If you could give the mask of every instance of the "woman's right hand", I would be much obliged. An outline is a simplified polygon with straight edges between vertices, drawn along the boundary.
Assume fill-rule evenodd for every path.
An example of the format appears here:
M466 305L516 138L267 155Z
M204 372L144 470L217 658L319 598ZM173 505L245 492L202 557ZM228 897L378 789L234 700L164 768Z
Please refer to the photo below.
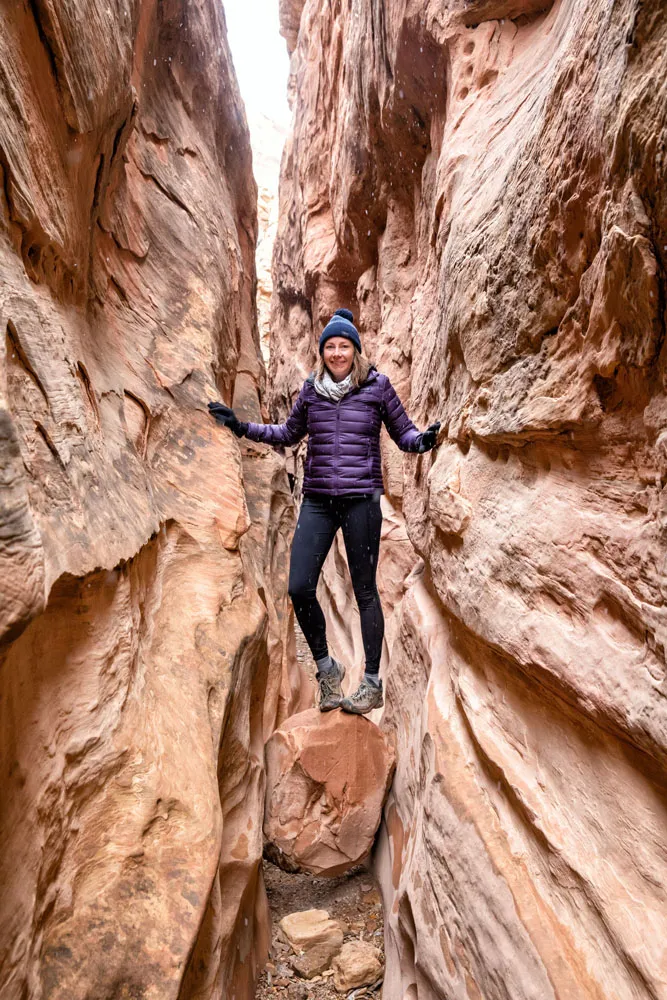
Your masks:
M247 434L248 424L238 420L233 410L229 407L219 402L208 402L209 411L216 421L226 426L238 437L243 437Z

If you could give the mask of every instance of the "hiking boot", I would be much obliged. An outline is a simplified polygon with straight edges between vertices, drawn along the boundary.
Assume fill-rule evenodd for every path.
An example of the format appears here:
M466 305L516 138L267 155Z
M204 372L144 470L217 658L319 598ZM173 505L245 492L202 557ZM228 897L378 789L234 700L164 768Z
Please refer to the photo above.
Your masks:
M364 715L384 705L382 686L377 687L369 682L362 680L357 690L340 702L340 706L343 711L350 713Z
M334 660L335 669L327 672L317 672L316 676L319 686L319 708L321 712L326 712L340 707L342 696L341 683L345 675L345 667Z

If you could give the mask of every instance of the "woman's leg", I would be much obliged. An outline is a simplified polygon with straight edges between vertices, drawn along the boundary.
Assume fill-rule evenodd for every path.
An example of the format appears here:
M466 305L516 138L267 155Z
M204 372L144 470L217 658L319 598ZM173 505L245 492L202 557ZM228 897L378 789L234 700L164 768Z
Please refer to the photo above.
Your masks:
M376 577L382 520L380 502L370 497L346 500L341 522L352 583L360 614L362 636L366 660L365 674L377 680L380 663L384 633L384 619L376 582Z
M321 570L339 525L330 501L326 498L304 497L292 543L288 591L300 626L316 661L328 657L325 618L316 596L316 588Z

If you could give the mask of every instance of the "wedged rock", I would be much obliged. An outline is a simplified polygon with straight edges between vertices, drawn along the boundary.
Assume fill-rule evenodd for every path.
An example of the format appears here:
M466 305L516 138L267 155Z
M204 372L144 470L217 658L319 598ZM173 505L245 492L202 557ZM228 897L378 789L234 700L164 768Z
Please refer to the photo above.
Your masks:
M357 864L369 853L380 822L382 806L390 786L394 768L394 751L387 738L376 725L365 718L338 712L322 714L315 708L290 717L271 737L266 746L267 790L263 833L271 846L271 855L279 865L284 859L287 870L302 870L317 875L336 876Z
M368 942L357 940L345 942L339 953L334 959L332 964L334 971L333 981L336 991L343 992L359 987L374 984L382 976L383 968L378 949Z

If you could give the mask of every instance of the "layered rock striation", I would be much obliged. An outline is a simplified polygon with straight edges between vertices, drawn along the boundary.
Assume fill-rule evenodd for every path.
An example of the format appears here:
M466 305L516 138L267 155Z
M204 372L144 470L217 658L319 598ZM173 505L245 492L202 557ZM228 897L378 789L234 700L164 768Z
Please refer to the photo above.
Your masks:
M274 263L271 375L273 417L283 417L315 358L316 337L333 307L348 305L358 318L366 351L392 379L417 424L443 421L442 443L431 455L402 457L384 441L387 527L379 580L390 622L384 668L387 700L383 722L397 741L397 768L377 855L387 918L385 1000L439 998L665 998L667 681L665 668L666 284L667 15L662 7L631 0L492 0L324 5L308 0L280 5L293 62L294 125L283 160L279 230ZM341 551L333 553L322 590L334 639L359 663L360 646L343 615L351 596Z
M65 4L45 2L5 4L0 15L0 319L3 327L0 354L0 758L3 764L0 815L0 992L4 998L250 997L268 929L261 878L264 740L290 708L289 682L283 682L285 555L292 519L290 491L280 461L213 424L206 401L219 397L259 419L263 372L254 308L256 209L248 134L227 45L222 6L212 1L80 0Z

